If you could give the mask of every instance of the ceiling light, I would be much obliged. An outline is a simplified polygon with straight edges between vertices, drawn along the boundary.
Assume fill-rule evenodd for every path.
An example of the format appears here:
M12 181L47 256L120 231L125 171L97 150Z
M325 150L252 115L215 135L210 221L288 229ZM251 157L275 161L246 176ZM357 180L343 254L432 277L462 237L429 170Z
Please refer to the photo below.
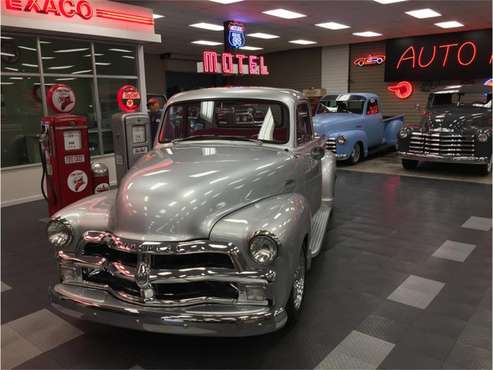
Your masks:
M42 57L43 60L51 60L55 59L55 57Z
M416 18L421 19L436 17L441 16L441 14L431 9L427 8L423 9L421 9L410 11L408 11L405 13Z
M251 37L263 39L273 39L281 37L276 35L271 34L258 32L259 33L253 33L246 35L249 37Z
M15 80L23 80L23 77L11 77L8 79Z
M20 71L16 68L10 67L4 67L4 69L16 72Z
M0 36L0 39L11 40L13 39L13 37L7 36Z
M299 39L300 40L295 40L289 41L289 43L303 45L310 45L318 43L316 42L307 40Z
M12 57L16 57L16 55L12 53L4 52L0 52L0 55L3 56Z
M327 23L322 23L316 24L316 26L332 30L337 30L350 28L350 26L349 26L335 22L325 22Z
M406 0L374 0L374 1L379 3L382 4L389 4L401 2L408 1Z
M70 81L78 79L76 78L58 78L54 80L58 81Z
M104 66L109 66L113 63L107 62L96 62L95 65Z
M216 3L225 4L230 4L240 2L244 0L209 0Z
M80 70L82 71L77 71L71 73L73 74L92 74L92 70Z
M447 22L443 22L435 23L435 26L446 29L451 28L456 28L465 26L461 23L457 21L445 21Z
M36 52L37 50L38 49L24 46L18 46L18 48L30 51Z
M216 42L204 40L196 40L198 41L194 41L190 43L200 45L213 46L217 46L223 44L220 42Z
M159 19L165 17L163 15L157 14L153 14L153 19Z
M53 52L58 53L70 53L74 52L85 51L89 50L89 48L77 48L73 49L66 49L56 50Z
M375 37L382 36L382 34L371 31L365 31L363 32L357 32L353 33L354 36L367 37Z
M122 49L114 48L112 48L107 50L115 52L128 53L132 53L132 50Z
M242 50L247 50L252 51L261 50L264 48L260 47L248 46L244 46L239 48Z
M262 13L273 16L286 19L294 19L304 17L306 17L306 15L284 9L272 9L274 10L270 10L262 12Z
M135 57L134 56L124 55L123 54L122 58L131 59L135 59Z
M22 63L22 66L34 68L38 68L38 65L30 64L26 63Z
M51 44L51 42L47 41L40 40L40 43L43 44Z
M0 84L3 85L14 85L14 82L7 82L1 81Z
M204 22L199 22L201 23L197 23L189 25L191 27L192 27L209 30L212 31L222 31L224 30L224 26L222 25L213 24Z
M69 69L74 67L74 65L69 65L67 66L56 66L50 67L47 69L54 70L60 70Z

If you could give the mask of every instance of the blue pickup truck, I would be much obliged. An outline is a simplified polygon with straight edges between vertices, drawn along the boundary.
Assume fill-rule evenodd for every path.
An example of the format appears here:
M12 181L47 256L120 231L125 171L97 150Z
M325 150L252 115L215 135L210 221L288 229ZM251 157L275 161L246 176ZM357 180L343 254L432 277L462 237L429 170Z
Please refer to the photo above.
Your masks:
M369 93L349 93L338 95L328 95L322 98L319 102L313 122L315 131L319 136L324 135L327 139L326 148L335 153L337 160L345 161L351 164L355 164L370 153L385 149L389 147L396 147L398 134L404 122L404 116L400 115L392 117L386 117L381 114L378 95Z

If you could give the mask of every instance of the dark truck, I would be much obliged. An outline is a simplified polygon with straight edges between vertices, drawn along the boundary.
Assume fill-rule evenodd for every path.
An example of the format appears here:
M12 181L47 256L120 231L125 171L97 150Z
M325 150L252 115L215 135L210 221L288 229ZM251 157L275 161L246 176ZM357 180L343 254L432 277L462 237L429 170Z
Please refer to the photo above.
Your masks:
M491 174L492 162L492 92L490 87L479 85L450 86L432 92L429 97L426 111L420 122L408 123L403 126L399 132L398 147L403 167L407 169L416 169L420 161L475 164L483 175Z

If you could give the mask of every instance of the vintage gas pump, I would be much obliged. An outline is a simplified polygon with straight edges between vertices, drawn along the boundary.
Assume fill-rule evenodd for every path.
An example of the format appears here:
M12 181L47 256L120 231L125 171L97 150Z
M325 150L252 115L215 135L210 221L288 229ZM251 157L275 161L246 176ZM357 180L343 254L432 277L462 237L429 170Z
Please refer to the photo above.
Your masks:
M50 216L62 208L93 193L91 166L89 150L87 118L83 116L61 114L42 118L41 127L40 145L43 171L43 176L41 184L44 197L48 202ZM43 188L46 179L46 192Z
M124 175L133 165L138 159L151 150L153 144L151 140L149 115L146 113L139 113L120 113L113 115L113 143L115 155L116 172L118 182L120 182Z

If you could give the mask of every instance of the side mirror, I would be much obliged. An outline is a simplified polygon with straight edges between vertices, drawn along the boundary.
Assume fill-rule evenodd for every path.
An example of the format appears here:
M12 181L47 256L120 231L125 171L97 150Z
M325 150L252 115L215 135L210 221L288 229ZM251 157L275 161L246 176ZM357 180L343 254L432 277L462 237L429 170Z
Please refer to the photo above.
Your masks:
M321 160L324 156L325 155L325 151L324 147L318 146L317 146L312 149L310 154L313 159L316 160Z

